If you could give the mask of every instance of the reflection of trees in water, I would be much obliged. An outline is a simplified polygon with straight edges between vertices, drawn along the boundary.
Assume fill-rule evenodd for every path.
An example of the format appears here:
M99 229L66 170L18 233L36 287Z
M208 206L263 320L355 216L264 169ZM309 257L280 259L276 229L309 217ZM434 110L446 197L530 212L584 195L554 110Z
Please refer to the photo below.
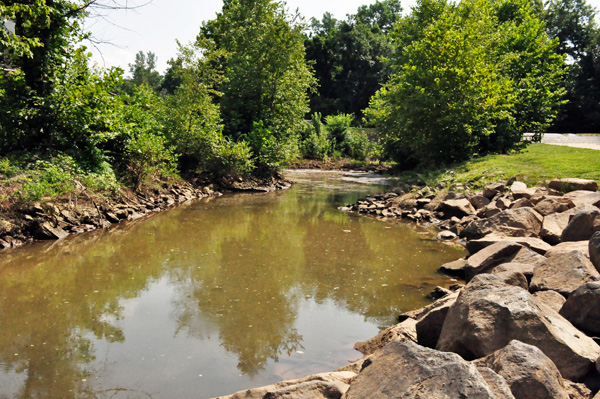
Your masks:
M430 272L415 273L390 266L395 254L414 251L422 242L411 231L390 233L374 222L338 211L325 201L333 199L341 204L353 201L340 192L317 191L308 196L293 189L284 193L253 196L248 200L241 196L219 198L208 206L198 203L187 209L179 208L137 224L131 224L107 234L92 234L24 250L0 254L0 318L3 324L0 339L0 362L6 370L27 375L18 398L98 398L135 396L127 387L92 390L89 381L102 372L90 369L95 356L94 339L123 343L126 338L115 322L122 317L121 300L136 297L152 283L167 274L177 288L173 316L178 324L178 331L203 340L216 330L223 348L237 356L239 371L252 375L259 372L269 361L302 348L302 337L294 327L301 297L310 293L318 301L332 299L342 307L384 323L397 307L399 286L419 279ZM418 260L437 250L425 246ZM382 287L382 275L391 287Z

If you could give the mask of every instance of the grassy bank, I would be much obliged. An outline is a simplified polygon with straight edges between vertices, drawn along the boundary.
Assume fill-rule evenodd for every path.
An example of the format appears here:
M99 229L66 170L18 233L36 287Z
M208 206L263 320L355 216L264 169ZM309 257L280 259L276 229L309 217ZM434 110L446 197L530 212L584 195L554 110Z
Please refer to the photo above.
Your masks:
M573 177L600 181L600 151L536 143L530 145L522 152L506 155L492 155L474 159L442 169L432 170L420 170L401 174L407 180L420 180L430 186L436 186L440 184L444 186L460 185L473 189L480 189L487 183L492 181L505 180L515 177L531 186L536 185L544 185L544 181L560 178Z

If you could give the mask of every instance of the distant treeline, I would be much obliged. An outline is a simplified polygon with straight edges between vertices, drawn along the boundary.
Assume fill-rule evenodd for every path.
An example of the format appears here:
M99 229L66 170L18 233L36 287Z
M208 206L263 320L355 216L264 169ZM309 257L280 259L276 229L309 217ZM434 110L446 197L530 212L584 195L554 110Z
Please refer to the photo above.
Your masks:
M40 160L70 164L77 173L96 174L137 187L158 176L200 173L216 176L271 175L299 156L319 158L346 156L362 159L389 158L406 167L422 164L440 164L466 159L474 155L519 149L523 132L600 132L600 31L595 22L595 10L582 0L552 0L545 4L524 0L462 0L459 4L442 0L422 0L404 14L398 0L384 0L362 7L342 21L328 13L307 23L300 15L290 13L284 4L270 0L226 0L216 18L203 23L195 42L181 47L163 77L156 70L156 55L139 51L127 77L120 68L104 70L92 65L85 45L89 35L81 29L81 21L97 7L118 7L117 2L51 1L8 1L0 4L0 66L0 155L6 162L36 167ZM382 146L373 137L351 126L376 127ZM14 33L3 24L14 23Z

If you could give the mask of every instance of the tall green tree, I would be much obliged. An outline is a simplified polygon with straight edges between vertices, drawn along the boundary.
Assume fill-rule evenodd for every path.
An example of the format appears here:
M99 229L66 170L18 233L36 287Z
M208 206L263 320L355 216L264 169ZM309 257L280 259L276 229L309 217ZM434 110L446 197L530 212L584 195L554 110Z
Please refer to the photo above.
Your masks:
M304 25L298 14L289 15L283 4L272 0L227 0L217 18L204 24L197 38L196 48L210 60L214 68L218 69L225 79L216 87L220 93L218 99L226 136L236 140L244 139L250 143L259 170L275 170L290 157L295 155L297 131L305 115L309 110L307 93L315 83L311 68L306 64L303 37Z
M385 138L387 152L403 165L442 164L466 159L476 153L505 152L520 146L524 132L543 132L555 116L564 92L560 86L563 70L563 58L554 52L557 43L549 39L542 22L528 0L503 0L492 2L485 0L464 0L458 4L448 3L444 0L424 0L418 2L413 14L397 24L393 37L398 47L393 62L394 76L373 99L367 113L378 125Z
M568 102L562 107L557 119L550 130L556 132L600 132L600 29L595 20L597 11L584 0L551 0L546 5L544 15L549 35L559 41L557 52L567 58L566 88L567 92L566 98Z
M321 21L312 18L310 34L306 37L307 59L314 62L316 76L319 82L319 90L311 96L311 108L313 112L320 112L326 115L341 113L351 113L361 116L363 109L367 107L371 96L376 92L389 77L390 69L385 59L390 57L394 50L388 35L394 24L400 17L402 9L398 0L382 0L370 5L359 7L357 14L349 15L346 21L337 20L329 13L325 13Z
M204 24L198 36L196 44L208 56L217 51L223 52L217 66L223 73L225 79L218 89L222 94L219 99L225 127L225 134L236 139L251 131L255 122L263 121L265 127L271 130L279 138L284 138L292 134L294 129L308 111L307 93L314 82L311 71L304 59L303 33L304 25L298 15L289 15L282 3L270 0L226 0L221 13L217 13L217 18Z
M141 51L136 54L134 63L129 65L129 71L131 75L129 82L133 85L146 85L155 90L159 88L162 82L162 78L160 74L156 69L157 56L151 50L145 54Z

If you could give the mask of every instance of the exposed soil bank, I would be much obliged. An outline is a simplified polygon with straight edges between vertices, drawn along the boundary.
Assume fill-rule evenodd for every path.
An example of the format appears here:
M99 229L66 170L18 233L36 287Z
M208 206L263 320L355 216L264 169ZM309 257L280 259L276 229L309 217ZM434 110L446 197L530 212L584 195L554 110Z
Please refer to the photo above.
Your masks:
M454 291L436 289L437 301L426 307L400 315L398 324L355 346L365 357L339 370L236 393L222 399L275 398L314 399L337 398L349 399L360 398L529 398L600 399L600 239L600 197L597 182L570 179L550 182L549 187L530 187L515 181L489 184L481 192L465 193L425 191L406 193L392 192L364 199L345 209L384 218L406 218L419 222L433 223L441 227L440 239L463 239L469 253L469 257L442 266L442 271L463 277L468 284L454 287Z
M110 226L123 220L139 219L147 214L164 210L183 202L204 197L221 195L226 192L264 192L289 188L292 184L279 175L268 179L244 179L209 181L203 180L181 181L173 183L161 182L156 188L141 190L137 192L124 188L107 196L91 193L81 186L71 194L47 201L20 203L11 203L0 211L0 249L14 248L35 240L52 240L61 239L71 234L76 234Z

